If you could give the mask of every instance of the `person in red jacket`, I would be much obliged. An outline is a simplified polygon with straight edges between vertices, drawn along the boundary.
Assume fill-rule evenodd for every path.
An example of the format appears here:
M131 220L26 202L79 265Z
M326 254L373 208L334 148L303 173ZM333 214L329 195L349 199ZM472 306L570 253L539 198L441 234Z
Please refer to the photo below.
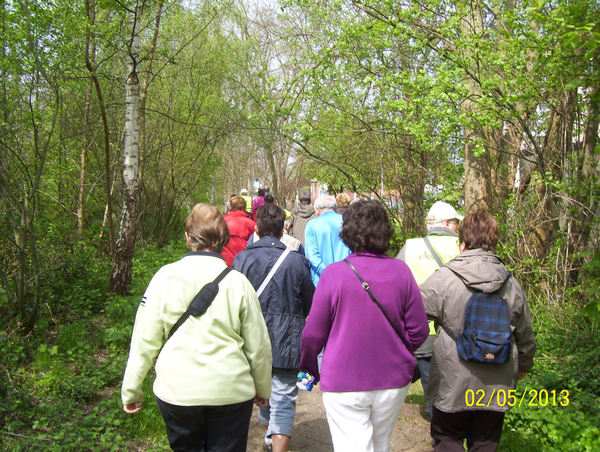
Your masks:
M246 208L246 200L240 196L236 196L230 199L230 213L224 216L226 222L230 233L230 240L221 254L226 261L227 265L231 267L234 258L238 253L246 248L249 237L255 232L256 223L248 217L245 212Z

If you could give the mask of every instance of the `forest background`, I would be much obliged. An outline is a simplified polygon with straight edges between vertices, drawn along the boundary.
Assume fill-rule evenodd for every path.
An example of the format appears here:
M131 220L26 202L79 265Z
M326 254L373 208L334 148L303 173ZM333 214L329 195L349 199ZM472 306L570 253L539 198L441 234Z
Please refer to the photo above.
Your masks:
M255 177L262 177L279 203L290 208L299 189L307 188L311 178L326 183L333 193L343 190L380 198L390 205L391 195L400 201L390 212L397 229L390 255L396 253L406 238L425 234L424 213L435 200L446 200L464 212L489 211L498 217L502 228L499 253L524 287L532 307L540 351L527 388L570 396L547 401L545 406L516 407L509 413L503 450L600 450L599 377L600 264L598 225L598 132L600 121L600 4L594 0L518 1L283 0L279 3L204 0L0 0L0 241L0 443L4 450L116 450L164 444L164 434L155 410L134 421L120 414L118 391L136 306L153 271L182 255L183 220L196 202L222 204Z

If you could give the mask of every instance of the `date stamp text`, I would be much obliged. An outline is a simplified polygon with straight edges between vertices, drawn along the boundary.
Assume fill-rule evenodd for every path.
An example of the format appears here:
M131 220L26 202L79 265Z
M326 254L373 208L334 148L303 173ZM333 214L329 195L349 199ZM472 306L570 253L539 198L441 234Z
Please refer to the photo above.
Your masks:
M524 392L519 396L516 390L494 390L490 393L482 389L475 391L470 389L465 392L465 402L468 407L488 407L494 402L499 406L529 406L533 407L560 406L569 406L569 391L565 389L560 391L554 390L549 391L544 389L540 390L526 388Z

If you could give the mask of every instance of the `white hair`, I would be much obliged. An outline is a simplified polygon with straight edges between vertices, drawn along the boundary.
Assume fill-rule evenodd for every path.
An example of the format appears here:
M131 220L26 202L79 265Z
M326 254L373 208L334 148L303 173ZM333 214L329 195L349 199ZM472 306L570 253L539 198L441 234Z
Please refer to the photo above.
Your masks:
M436 223L430 224L428 222L427 227L427 231L429 231L434 228L439 227L445 227L445 220L443 220L441 221Z
M314 207L316 210L335 209L337 205L335 197L327 195L322 195L317 198L314 203Z

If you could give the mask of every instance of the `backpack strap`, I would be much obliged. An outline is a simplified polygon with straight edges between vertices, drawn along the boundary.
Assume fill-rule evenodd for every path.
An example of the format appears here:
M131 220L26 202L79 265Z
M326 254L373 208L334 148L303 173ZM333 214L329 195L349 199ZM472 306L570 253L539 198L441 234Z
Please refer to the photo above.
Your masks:
M424 236L423 239L425 243L435 260L439 267L443 267L445 265L444 264L438 254L433 247L430 241L427 236Z
M405 341L405 339L400 333L396 327L392 322L390 318L377 299L372 292L368 283L364 281L353 265L350 263L348 259L344 259L344 261L352 270L361 282L363 288L368 294L371 299L379 308L389 323L403 343L409 352L414 356L413 347Z
M219 275L215 280L203 286L191 302L186 311L173 326L170 331L167 340L170 339L177 330L187 319L191 315L195 317L199 316L205 313L208 308L218 293L219 289L218 285L222 280L232 269L227 266Z

